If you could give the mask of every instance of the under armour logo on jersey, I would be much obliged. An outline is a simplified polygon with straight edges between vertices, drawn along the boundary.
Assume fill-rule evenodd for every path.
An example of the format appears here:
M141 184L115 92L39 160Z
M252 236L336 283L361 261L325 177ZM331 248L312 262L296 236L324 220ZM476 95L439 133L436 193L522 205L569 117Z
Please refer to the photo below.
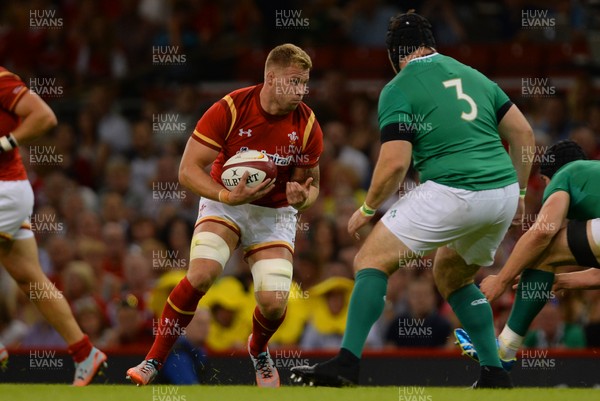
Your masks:
M248 135L246 136L251 137L252 135L252 129L247 129L249 130L245 131L244 130L240 128L239 131L239 136Z
M296 132L294 131L290 133L289 132L288 136L291 142L294 142L298 140L299 138Z

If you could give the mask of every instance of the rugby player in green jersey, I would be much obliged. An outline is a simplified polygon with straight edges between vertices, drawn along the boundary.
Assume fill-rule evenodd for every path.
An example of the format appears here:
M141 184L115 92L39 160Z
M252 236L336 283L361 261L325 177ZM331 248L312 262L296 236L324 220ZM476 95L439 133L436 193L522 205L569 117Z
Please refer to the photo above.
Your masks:
M411 12L391 18L386 41L388 54L396 76L382 89L378 109L382 145L365 202L348 222L348 231L353 235L373 217L375 210L397 191L412 161L420 176L420 185L395 203L375 226L355 258L356 279L350 303L346 328L339 354L328 362L292 368L292 382L328 386L340 386L358 383L360 360L367 335L384 308L388 276L415 258L437 251L433 268L435 282L441 294L449 303L464 327L468 330L479 353L481 372L475 387L512 387L509 375L503 370L497 351L491 306L473 281L479 266L491 266L498 245L513 221L520 223L523 206L520 189L524 192L530 172L534 140L531 128L522 114L498 86L476 70L437 52L430 22L417 14ZM503 147L501 138L509 144L509 154Z
M556 290L572 288L600 288L600 206L600 161L585 160L585 154L575 142L567 140L559 142L548 149L543 158L540 173L546 185L543 197L543 204L534 224L518 241L511 255L498 275L487 276L481 283L481 290L490 302L498 298L512 283L517 276L521 274L512 310L507 323L498 338L499 355L506 370L511 369L530 324ZM465 330L456 329L456 336L465 354L477 360L478 354ZM565 273L555 276L554 271L557 267L575 265L592 268L583 272Z

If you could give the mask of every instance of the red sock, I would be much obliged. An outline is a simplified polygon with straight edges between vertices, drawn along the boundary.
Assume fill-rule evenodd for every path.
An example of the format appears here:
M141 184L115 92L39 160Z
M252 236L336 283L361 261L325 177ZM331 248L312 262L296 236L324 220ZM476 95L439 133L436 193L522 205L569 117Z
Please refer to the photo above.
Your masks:
M284 321L287 310L285 311L281 317L275 320L269 320L264 317L257 306L255 309L253 316L253 323L252 338L250 344L250 349L253 356L256 356L261 353L266 351L268 342L273 335Z
M145 360L153 359L161 363L165 360L174 344L179 337L179 333L189 324L193 317L199 301L203 297L204 293L194 288L185 276L171 292L163 310L158 326L154 342Z
M86 359L92 350L93 345L90 341L88 336L84 334L84 337L80 340L68 346L68 352L76 363L79 363Z

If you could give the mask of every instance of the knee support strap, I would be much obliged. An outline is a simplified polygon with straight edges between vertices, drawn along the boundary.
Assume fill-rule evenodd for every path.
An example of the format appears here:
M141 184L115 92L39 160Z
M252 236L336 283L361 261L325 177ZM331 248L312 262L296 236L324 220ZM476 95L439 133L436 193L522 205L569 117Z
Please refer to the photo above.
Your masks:
M214 260L221 264L222 269L230 258L230 249L226 242L218 235L211 232L199 232L193 236L190 251L190 260L201 258Z
M255 262L251 270L253 276L254 286L254 291L282 291L289 292L293 271L293 266L291 262L286 259L280 258L276 258L272 259L265 259Z

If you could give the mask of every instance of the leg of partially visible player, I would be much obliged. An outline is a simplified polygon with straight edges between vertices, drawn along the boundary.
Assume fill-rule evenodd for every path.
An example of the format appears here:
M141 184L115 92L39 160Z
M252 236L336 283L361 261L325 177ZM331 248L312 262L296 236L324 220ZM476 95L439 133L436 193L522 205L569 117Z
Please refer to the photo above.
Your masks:
M479 265L469 264L453 249L445 246L438 249L434 264L434 278L439 291L451 306L456 315L470 336L474 347L477 351L481 368L481 375L477 386L511 387L510 380L502 369L502 365L498 353L494 329L493 314L491 307L484 295L474 283L474 277L479 269Z
M237 234L225 225L210 221L206 221L198 225L194 232L191 245L189 270L186 275L171 292L164 307L156 332L155 340L144 361L127 371L127 378L139 386L149 384L156 376L174 344L182 331L191 321L197 308L198 303L221 273L231 254L237 245L239 238Z
M260 250L248 257L253 277L257 305L253 314L253 329L248 341L248 351L255 366L257 386L262 387L279 387L280 383L279 375L267 347L268 342L285 319L287 301L293 273L292 254L289 249L282 247L273 247Z
M328 361L311 366L305 366L293 368L293 380L319 386L344 386L357 384L359 379L360 360L367 337L371 328L381 315L384 309L387 286L388 276L416 256L405 244L394 235L390 231L383 223L378 222L356 256L354 264L355 276L355 285L351 296L345 332L339 354Z
M557 267L575 265L590 267L600 266L600 218L584 222L570 221L568 227L561 228L533 268L523 271L517 289L516 298L507 322L499 337L499 352L502 359L513 359L523 342L526 333L531 323L547 302L554 295L551 290L555 278L554 271ZM572 236L569 242L568 236Z
M57 331L68 345L68 350L76 364L74 386L86 386L106 363L106 355L94 347L87 336L80 329L65 298L50 281L43 272L39 264L37 244L32 235L27 237L10 241L0 241L0 262L7 270L22 290L36 306L44 317Z

